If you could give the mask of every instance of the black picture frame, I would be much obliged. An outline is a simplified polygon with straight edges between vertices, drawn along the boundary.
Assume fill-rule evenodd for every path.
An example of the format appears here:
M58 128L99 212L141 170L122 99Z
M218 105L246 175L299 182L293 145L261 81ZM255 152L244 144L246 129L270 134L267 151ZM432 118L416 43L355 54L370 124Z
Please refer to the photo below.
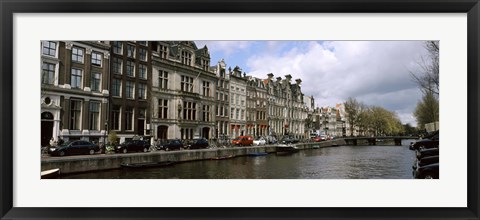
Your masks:
M1 219L65 219L69 218L84 219L248 219L386 219L479 219L479 150L478 119L479 77L479 24L480 5L478 0L408 0L404 1L392 0L340 0L336 1L326 0L259 0L253 1L231 0L144 0L140 1L130 0L71 1L61 0L0 0L1 14L1 55L0 66L2 71L0 75L1 89L0 107L1 106L0 122L2 129L0 133L0 161L0 215ZM13 14L18 13L169 13L173 12L190 13L336 13L467 13L468 27L468 135L468 208L303 208L25 208L13 207L13 143L13 85Z

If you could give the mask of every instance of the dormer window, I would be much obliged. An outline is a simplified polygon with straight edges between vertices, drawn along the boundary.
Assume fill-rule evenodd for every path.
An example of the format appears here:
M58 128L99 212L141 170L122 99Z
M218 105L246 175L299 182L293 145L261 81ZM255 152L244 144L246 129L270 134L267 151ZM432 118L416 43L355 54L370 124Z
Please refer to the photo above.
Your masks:
M201 66L203 70L208 71L209 65L209 61L204 59L201 59Z
M181 60L182 64L188 65L191 66L192 58L192 54L190 52L186 51L182 51L181 54Z
M159 45L159 54L161 58L166 59L168 54L167 50L167 46L163 45Z

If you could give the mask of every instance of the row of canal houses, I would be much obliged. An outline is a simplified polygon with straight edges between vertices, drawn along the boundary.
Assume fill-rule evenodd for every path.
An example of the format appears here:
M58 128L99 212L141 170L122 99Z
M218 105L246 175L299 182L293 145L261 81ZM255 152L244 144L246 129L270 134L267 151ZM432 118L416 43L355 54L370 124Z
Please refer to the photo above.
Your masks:
M41 146L48 145L50 139L77 140L81 139L98 143L102 143L110 132L116 132L121 141L138 137L150 139L189 139L201 137L210 139L235 137L241 135L264 136L269 135L280 136L288 134L300 138L307 137L309 126L305 123L312 118L314 103L312 96L306 104L300 79L292 80L292 76L276 77L271 73L262 79L246 75L239 66L227 67L226 61L220 60L214 65L210 65L210 54L206 46L200 48L192 41L41 41Z

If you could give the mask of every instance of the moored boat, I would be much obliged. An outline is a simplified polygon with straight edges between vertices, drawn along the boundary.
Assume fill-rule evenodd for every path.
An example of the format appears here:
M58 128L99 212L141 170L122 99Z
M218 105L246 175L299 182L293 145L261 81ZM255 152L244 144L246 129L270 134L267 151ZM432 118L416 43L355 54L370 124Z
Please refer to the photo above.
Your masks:
M299 150L298 148L292 145L280 145L276 147L276 151L277 155L286 155L298 152Z
M55 177L59 175L60 175L60 169L58 168L49 170L43 171L41 171L41 178L43 179L47 179Z
M126 168L151 168L162 167L171 166L175 164L177 162L171 161L165 161L163 162L153 162L135 163L124 163L120 164L121 167Z
M246 155L251 156L265 156L269 154L265 152L252 152L254 153L249 153Z
M224 156L220 156L212 157L211 160L221 160L233 158L236 156L234 155L222 155Z

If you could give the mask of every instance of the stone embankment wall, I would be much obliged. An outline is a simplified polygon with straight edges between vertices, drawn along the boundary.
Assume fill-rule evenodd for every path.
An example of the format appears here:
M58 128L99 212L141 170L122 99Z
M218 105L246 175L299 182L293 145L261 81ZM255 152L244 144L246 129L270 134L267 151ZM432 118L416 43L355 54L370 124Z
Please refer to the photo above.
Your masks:
M207 160L215 157L228 155L245 156L251 153L259 152L276 153L276 145L269 145L265 146L238 147L226 148L190 150L168 151L170 152L158 151L143 153L133 153L123 154L119 153L115 154L105 154L78 156L54 157L42 158L41 167L42 171L51 169L60 168L61 174L98 171L103 170L116 169L121 167L120 164L125 163L161 162L166 161L174 161L181 162L201 160ZM294 145L300 150L311 149L315 146L321 147L325 147L345 145L345 141L343 139L334 140L315 143L302 143Z

